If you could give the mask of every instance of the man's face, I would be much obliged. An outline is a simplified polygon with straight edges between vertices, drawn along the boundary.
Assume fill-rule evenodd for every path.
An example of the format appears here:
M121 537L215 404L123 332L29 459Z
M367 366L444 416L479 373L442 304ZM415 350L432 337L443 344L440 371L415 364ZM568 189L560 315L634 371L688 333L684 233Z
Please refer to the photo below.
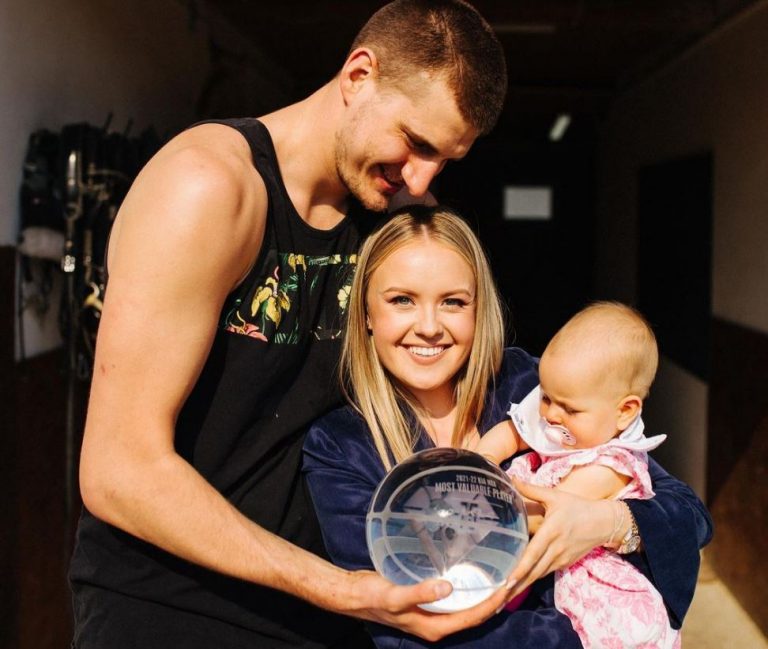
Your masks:
M335 158L337 171L342 182L368 209L383 211L387 209L391 197L405 186L412 196L421 196L426 193L432 180L442 169L448 160L462 158L474 142L478 133L465 122L458 109L452 92L443 80L426 77L421 84L406 92L393 87L383 88L380 83L373 80L366 85L348 106L348 117L336 134Z

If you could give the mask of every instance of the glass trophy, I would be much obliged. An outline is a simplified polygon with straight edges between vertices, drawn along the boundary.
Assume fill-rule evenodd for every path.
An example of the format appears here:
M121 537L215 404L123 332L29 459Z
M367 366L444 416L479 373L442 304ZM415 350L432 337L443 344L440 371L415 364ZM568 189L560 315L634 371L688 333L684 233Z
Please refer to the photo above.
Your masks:
M454 612L476 605L502 586L519 559L528 542L527 520L523 500L503 471L480 455L469 451L447 448L436 448L419 452L394 467L384 478L374 494L366 520L366 534L369 553L378 572L395 584L410 585L432 577L449 581L453 587L452 593L443 599L421 607L436 612Z

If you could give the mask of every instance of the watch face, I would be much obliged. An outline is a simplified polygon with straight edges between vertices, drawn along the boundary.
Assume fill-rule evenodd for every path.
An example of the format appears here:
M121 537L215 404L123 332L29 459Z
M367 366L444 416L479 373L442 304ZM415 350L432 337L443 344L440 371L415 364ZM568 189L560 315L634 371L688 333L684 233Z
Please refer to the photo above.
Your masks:
M620 547L619 552L621 554L629 554L635 552L639 546L640 542L640 538L639 535L633 535Z

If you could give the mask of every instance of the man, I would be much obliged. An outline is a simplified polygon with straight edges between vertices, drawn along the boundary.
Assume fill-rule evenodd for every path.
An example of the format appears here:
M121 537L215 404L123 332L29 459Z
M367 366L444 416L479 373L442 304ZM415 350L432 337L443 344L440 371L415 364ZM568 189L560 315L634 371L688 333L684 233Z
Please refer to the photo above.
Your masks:
M322 560L322 542L299 473L303 433L310 422L338 402L334 374L347 286L360 239L375 219L350 215L351 195L370 211L385 211L398 191L420 198L447 161L463 158L478 135L489 131L500 112L507 84L502 49L484 20L462 0L397 0L375 14L356 39L339 74L310 97L260 119L198 125L177 136L150 161L127 196L115 222L108 251L109 284L101 322L81 462L81 490L85 506L71 569L77 647L277 647L366 646L357 623L328 611L393 625L431 640L488 618L507 596L503 591L473 610L448 616L431 616L414 605L445 596L445 582L431 582L410 588L396 587L372 573L349 573Z

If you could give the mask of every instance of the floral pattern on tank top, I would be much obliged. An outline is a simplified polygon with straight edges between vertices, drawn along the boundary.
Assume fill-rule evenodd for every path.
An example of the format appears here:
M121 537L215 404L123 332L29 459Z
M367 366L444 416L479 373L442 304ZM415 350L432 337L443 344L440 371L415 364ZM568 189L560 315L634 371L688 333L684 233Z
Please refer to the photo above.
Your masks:
M357 254L315 256L293 253L277 253L272 250L273 263L268 265L273 269L270 275L254 283L255 288L244 296L234 297L230 308L225 311L222 326L227 331L278 344L296 344L299 340L299 333L302 329L295 315L297 308L296 303L299 295L312 295L316 288L321 273L330 273L325 291L324 302L310 334L319 340L331 340L339 338L342 333L348 305L348 300L357 259Z

